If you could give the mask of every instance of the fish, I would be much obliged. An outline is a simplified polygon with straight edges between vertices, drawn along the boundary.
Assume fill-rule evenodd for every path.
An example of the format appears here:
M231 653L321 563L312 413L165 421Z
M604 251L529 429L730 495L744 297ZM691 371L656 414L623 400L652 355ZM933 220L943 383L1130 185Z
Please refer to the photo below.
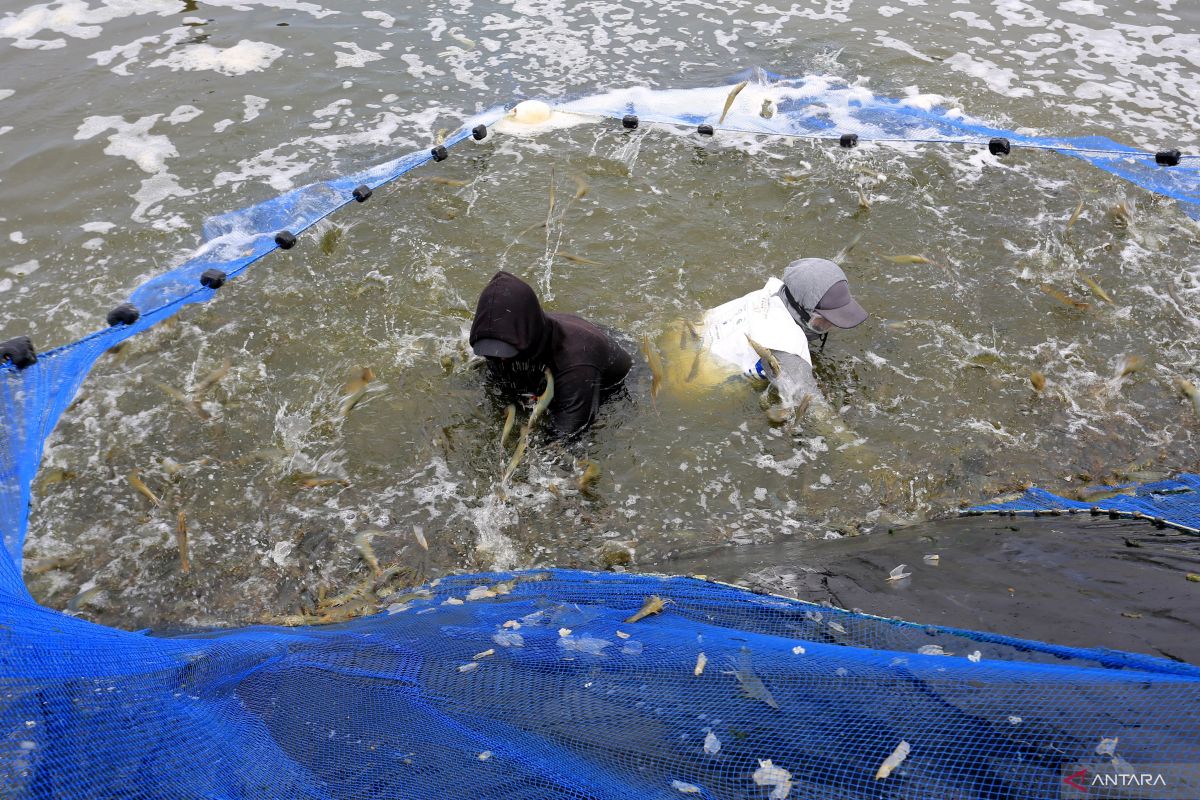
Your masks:
M843 263L848 255L861 240L863 234L859 231L851 240L830 259L839 265Z
M365 396L369 383L377 377L370 366L364 368L343 387L343 393L345 397L339 411L341 417L346 417L350 412L361 400Z
M657 350L651 343L648 335L643 335L642 340L642 351L646 358L652 375L651 394L652 403L654 402L661 387L663 379L663 367L661 359Z
M1122 227L1129 227L1132 225L1136 211L1136 202L1129 198L1124 198L1113 206L1109 212L1115 223Z
M423 550L428 551L428 544L422 528L421 526L413 526L413 535L418 544Z
M779 710L780 706L761 679L753 670L750 650L743 645L739 651L736 661L731 662L732 670L723 672L722 674L730 674L735 677L743 694L748 697L762 702L775 709Z
M700 652L697 657L696 664L692 673L697 677L702 675L705 669L707 662L707 657L704 652Z
M589 459L584 459L579 462L584 470L578 481L578 489L583 494L591 494L593 490L594 485L600 476L600 469L596 462Z
M1067 233L1079 218L1084 206L1084 202L1081 195L1078 204L1066 223L1064 229L1064 234Z
M876 780L885 779L903 762L910 752L911 748L908 742L902 740L888 757L882 762L875 775Z
M747 334L745 334L747 340L750 345L763 362L771 368L773 376L778 377L783 374L782 368L776 356L768 349L759 344Z
M561 251L557 251L555 255L566 260L576 263L593 266L602 266L602 263L588 258Z
M1189 400L1196 415L1200 417L1200 390L1190 381L1180 376L1174 378L1175 385L1182 395Z
M773 406L766 411L766 416L771 423L778 425L787 422L792 416L792 410L783 405L778 406Z
M1044 293L1065 305L1083 311L1088 311L1092 306L1088 303L1076 300L1066 295L1061 291L1048 283L1041 283L1038 288Z
M858 207L863 210L868 210L871 208L871 204L861 189L857 189L858 199Z
M635 623L649 616L661 613L667 604L673 602L669 599L662 598L657 595L652 595L646 599L641 608L623 621L627 623Z
M29 575L39 575L57 569L69 569L81 560L82 554L74 554L70 555L55 556L24 563L24 572Z
M502 431L500 442L501 452L505 451L507 438L511 432L515 422L516 407L515 404L509 404L506 408L506 416Z
M1046 384L1046 379L1043 373L1039 371L1033 371L1029 377L1030 382L1034 390L1041 393L1045 388Z
M78 612L81 607L91 602L103 589L99 586L94 586L86 590L80 592L69 601L67 606L67 610L73 612Z
M232 366L232 362L229 356L226 356L221 365L212 371L195 386L192 390L192 396L196 401L220 381L228 373Z
M140 477L139 471L135 466L128 475L128 480L135 490L149 500L154 507L158 507L161 503L160 499L153 493Z
M813 395L810 393L805 393L797 404L793 412L796 419L801 419L807 411L813 400Z
M573 176L576 187L575 193L573 197L574 200L579 200L583 198L588 194L590 187L586 180L577 175Z
M690 383L695 379L699 372L703 350L697 349L688 373L685 377L685 383Z
M899 264L933 264L934 262L921 255L894 255L883 257L887 260Z
M309 475L302 474L296 477L296 483L303 488L319 488L332 485L349 486L349 480L329 476Z
M506 469L501 479L501 484L506 484L514 473L528 445L529 437L527 432L523 432L518 441L517 445Z
M537 401L531 413L528 421L526 425L526 431L531 430L533 426L541 415L546 409L554 397L554 380L551 372L548 368L544 370L544 376L546 380L546 387L544 391Z
M434 184L457 188L465 187L469 185L470 181L459 179L449 178L441 176L423 176L421 180Z
M164 383L158 381L154 382L157 387L169 396L184 405L190 411L199 418L205 420L210 419L211 415L202 408L192 399L187 396L181 391Z
M381 532L377 530L368 530L359 533L355 537L355 544L363 561L369 568L377 579L381 573L381 569L377 558L370 543L372 537Z
M1078 490L1076 497L1082 502L1096 502L1119 496L1136 496L1136 490L1132 487L1113 489L1115 488L1100 486L1102 487L1084 487Z
M771 119L774 115L774 111L772 101L768 98L763 100L759 115L765 119Z
M1144 359L1136 354L1129 354L1124 357L1117 367L1114 373L1114 379L1119 380L1127 377L1141 370L1144 365Z
M449 133L449 129L444 127L438 129L435 134L435 144L444 144Z
M336 249L342 237L344 231L341 227L335 224L328 228L322 235L319 241L319 246L322 252L326 255L332 255Z
M1083 282L1087 285L1089 289L1096 298L1110 305L1115 305L1114 301L1110 295L1093 279L1079 271L1078 275Z
M741 91L748 85L748 81L743 81L732 88L726 99L723 110L717 123L722 125L736 98Z
M190 573L190 565L188 541L188 530L185 511L179 510L177 517L176 537L179 550L181 572L186 573Z

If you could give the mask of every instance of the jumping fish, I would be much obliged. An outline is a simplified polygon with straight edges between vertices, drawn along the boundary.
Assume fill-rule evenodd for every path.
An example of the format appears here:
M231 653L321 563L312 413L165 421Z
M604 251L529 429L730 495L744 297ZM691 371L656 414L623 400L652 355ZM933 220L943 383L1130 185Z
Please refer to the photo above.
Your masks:
M1035 371L1030 374L1029 381L1036 392L1041 392L1045 389L1046 383L1046 379L1043 373L1039 371Z
M906 255L899 255L885 256L886 260L899 264L934 264L930 259L920 255Z
M535 404L526 427L527 432L531 429L541 415L546 409L554 397L554 380L551 372L548 368L544 370L544 374L546 381L546 388Z
M207 420L211 416L193 400L177 389L162 382L155 382L156 386L165 393L185 406L195 415L201 419Z
M1084 206L1084 202L1082 196L1081 196L1078 204L1074 211L1069 218L1064 228L1064 234L1070 230L1071 228L1079 218Z
M226 356L221 365L212 371L195 386L192 391L192 395L195 400L199 400L203 395L217 383L224 378L231 368L232 362L230 358Z
M91 602L102 590L100 586L94 586L86 590L82 591L73 597L69 602L66 609L73 612L78 612L81 607Z
M1091 305L1085 302L1079 301L1069 297L1055 287L1047 283L1039 284L1039 289L1044 293L1063 304L1081 311L1085 311L1090 309Z
M558 251L555 255L568 261L580 264L594 266L602 266L602 263L585 257L579 256L566 252Z
M419 545L423 550L428 551L428 544L422 528L421 526L414 526L413 531L414 537Z
M1180 376L1176 376L1174 381L1177 388L1183 396L1189 400L1196 415L1200 417L1200 390L1190 381Z
M335 224L328 228L322 235L319 241L319 246L322 252L326 255L332 255L336 249L343 235L343 229L339 226Z
M506 447L506 441L513 428L515 420L516 408L515 404L509 404L506 408L506 416L502 431L500 443L502 453Z
M340 409L340 416L346 417L349 413L365 395L369 384L376 377L372 368L368 366L362 369L358 375L347 382L343 390L345 397Z
M377 558L370 543L371 538L381 532L377 530L369 530L358 533L355 537L355 544L358 549L360 556L370 569L376 578L381 574L381 569Z
M600 476L600 469L596 462L589 459L582 459L579 465L584 468L583 472L578 481L578 487L580 492L586 495L592 493L594 485Z
M748 85L748 81L742 81L734 87L729 93L725 102L723 110L717 124L723 124L724 121L736 98L741 91Z
M657 350L651 343L647 335L643 335L642 340L642 349L650 369L652 377L651 394L652 402L654 402L661 387L663 376L663 366Z
M149 488L140 477L139 471L135 466L128 475L128 479L133 488L149 500L153 506L157 507L161 504L160 500Z
M180 559L180 568L183 573L190 573L190 565L188 541L188 529L186 521L186 515L184 511L180 510L177 516L177 521L176 536Z
M574 178L576 189L573 199L578 200L582 199L588 194L590 187L586 180L577 175Z
M470 182L465 180L449 178L441 176L424 176L421 180L434 184L457 188L468 186Z
M759 344L746 333L746 339L755 352L760 358L764 364L770 367L774 376L780 376L783 372L781 365L775 355L768 349Z
M1088 287L1092 294L1100 300L1114 306L1113 298L1094 280L1080 271L1078 274L1080 278Z
M627 623L635 623L648 616L660 613L664 609L666 604L673 602L668 599L662 598L656 595L652 595L646 599L644 603L640 609L632 615L623 621Z

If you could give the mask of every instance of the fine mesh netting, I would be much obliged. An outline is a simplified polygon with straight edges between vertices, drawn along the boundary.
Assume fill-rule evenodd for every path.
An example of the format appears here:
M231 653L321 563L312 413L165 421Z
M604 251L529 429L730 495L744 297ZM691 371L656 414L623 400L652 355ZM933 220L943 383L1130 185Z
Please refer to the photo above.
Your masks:
M198 277L213 268L233 277L276 247L279 231L298 233L348 202L359 185L375 188L434 157L421 151L355 175L300 188L274 200L209 220L195 257L130 295L141 317L45 353L27 368L0 366L0 529L0 795L25 798L668 798L1041 798L1058 796L1064 770L1099 759L1116 764L1200 762L1200 668L1130 653L1069 648L970 631L923 626L752 593L692 578L597 574L558 570L445 578L356 621L320 627L261 627L166 636L109 629L35 604L22 584L20 568L32 484L45 440L99 356L117 343L214 294ZM976 126L956 116L816 78L776 84L783 97L772 120L733 114L731 128L789 134L858 131L866 138L929 139L1004 134L1017 143L1082 146L1080 140L1040 140ZM728 87L680 92L635 91L571 101L562 110L691 125L716 121ZM1200 198L1194 161L1161 169L1148 154L1127 150L1121 155L1074 154L1148 188L1192 203ZM1197 478L1184 476L1103 504L1153 503L1156 517L1195 527ZM498 108L471 120L445 143L450 148L502 115ZM649 600L648 616L628 622Z

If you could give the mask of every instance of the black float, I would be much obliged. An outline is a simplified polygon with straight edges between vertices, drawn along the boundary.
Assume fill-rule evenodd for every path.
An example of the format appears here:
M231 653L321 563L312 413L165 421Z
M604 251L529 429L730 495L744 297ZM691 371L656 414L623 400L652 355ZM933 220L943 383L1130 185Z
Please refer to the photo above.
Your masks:
M477 141L483 140L487 135L487 128L485 125L481 124L474 127L471 132L473 139Z
M202 273L200 277L200 282L202 286L215 290L224 285L227 276L224 271L214 268L210 268Z
M1156 164L1169 167L1178 165L1182 156L1181 152L1176 149L1158 151L1155 155Z
M353 199L360 203L364 202L372 196L372 192L371 188L364 184L355 188L352 193Z
M140 313L136 307L129 303L125 303L112 308L106 316L107 323L110 327L118 325L132 325L139 319Z
M275 243L282 249L287 250L295 246L297 242L297 237L290 231L285 230L278 232L274 238Z
M858 145L859 138L857 134L853 133L843 133L839 139L839 145L843 148L853 148Z
M1000 137L990 139L988 146L989 152L994 156L1011 154L1011 145L1008 139Z
M639 124L638 116L630 114L632 115L625 115L622 119L622 126L626 129L636 129Z
M714 133L714 129L712 125L708 124L700 124L697 128L697 133L701 135L705 135L712 136Z
M29 337L25 336L19 336L4 342L0 344L0 365L10 362L18 369L24 369L36 363L37 359L36 352Z
M432 157L435 162L440 162L448 158L448 152L444 145L436 145L430 152Z

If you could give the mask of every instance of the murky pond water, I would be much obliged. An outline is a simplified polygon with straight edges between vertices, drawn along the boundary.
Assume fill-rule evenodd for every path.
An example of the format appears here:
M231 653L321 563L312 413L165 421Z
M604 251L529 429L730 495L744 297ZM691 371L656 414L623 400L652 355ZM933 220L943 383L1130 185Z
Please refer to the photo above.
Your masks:
M362 541L391 572L380 592L450 570L541 565L640 566L711 547L852 534L923 520L1029 482L1064 491L1118 474L1197 468L1197 424L1172 382L1200 375L1200 231L1176 205L1069 158L1024 150L1002 160L956 147L876 144L849 151L805 143L597 124L523 137L497 135L403 178L251 269L211 303L191 309L101 360L48 446L26 546L26 576L37 599L57 608L96 585L81 612L119 626L235 623L300 613L367 580ZM1141 147L1195 147L1199 12L1178 2L845 2L771 8L743 3L457 3L441 11L402 12L367 1L331 9L291 2L26 7L0 19L3 257L0 338L29 332L42 348L84 335L136 284L190 252L202 219L426 145L479 109L524 96L570 96L638 83L665 88L715 85L755 63L782 74L828 73L898 97L911 85L997 124L1061 134L1102 133ZM773 426L758 392L746 383L704 390L670 382L653 402L641 377L575 448L537 442L510 485L500 490L502 409L488 399L465 340L476 295L496 269L512 270L538 288L548 309L575 312L670 349L672 324L760 286L793 259L841 252L856 295L874 316L865 326L835 335L816 359L821 387L863 443L843 450L804 426ZM343 387L367 366L376 374L361 402L343 414ZM194 406L176 399L228 361L230 367ZM175 537L181 511L189 531L191 572L181 572ZM127 480L133 468L163 503L155 508ZM600 480L581 492L582 458L599 465Z

